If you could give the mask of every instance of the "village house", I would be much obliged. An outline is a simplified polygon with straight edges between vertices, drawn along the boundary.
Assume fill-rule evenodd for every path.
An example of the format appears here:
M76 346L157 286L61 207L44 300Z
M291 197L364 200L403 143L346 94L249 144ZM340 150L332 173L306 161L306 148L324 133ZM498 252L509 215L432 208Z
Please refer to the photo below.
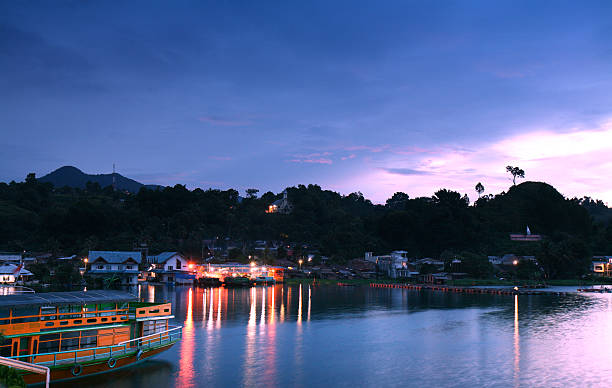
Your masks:
M163 252L157 255L147 256L147 261L149 264L149 268L146 275L147 280L154 282L158 282L170 284L192 284L195 277L193 273L193 263L189 269L190 264L187 259L181 254L177 252Z
M391 252L389 255L373 256L371 252L365 252L365 261L376 263L379 272L383 273L390 278L410 278L417 274L408 264L407 252L399 250Z
M288 199L287 192L285 189L283 192L283 198L276 201L269 205L268 210L267 208L266 213L274 213L287 214L291 212L293 207L292 206Z
M22 263L25 264L32 264L36 262L36 258L34 257L24 257L20 254L0 254L0 264L14 264L18 265Z
M142 254L138 251L90 251L88 258L90 268L86 273L93 277L118 277L121 284L134 285L138 283L139 265L142 260Z
M26 281L30 280L33 276L31 272L22 267L24 265L8 264L2 264L0 267L0 284L15 284L19 281Z

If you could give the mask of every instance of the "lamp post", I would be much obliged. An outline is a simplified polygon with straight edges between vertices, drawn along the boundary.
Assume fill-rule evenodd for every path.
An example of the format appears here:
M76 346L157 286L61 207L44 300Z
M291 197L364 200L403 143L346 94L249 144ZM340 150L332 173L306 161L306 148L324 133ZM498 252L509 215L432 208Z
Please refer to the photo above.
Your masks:
M301 271L301 267L303 263L303 260L301 259L300 258L298 262L299 264L299 268Z

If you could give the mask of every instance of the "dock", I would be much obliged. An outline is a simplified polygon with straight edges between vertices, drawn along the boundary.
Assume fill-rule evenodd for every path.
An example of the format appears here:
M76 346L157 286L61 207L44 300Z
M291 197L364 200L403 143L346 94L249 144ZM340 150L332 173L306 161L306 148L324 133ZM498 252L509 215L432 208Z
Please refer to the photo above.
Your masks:
M418 284L379 283L370 283L370 287L377 288L390 288L405 289L421 291L433 291L453 293L472 294L484 294L507 295L569 295L574 293L568 292L542 291L535 289L529 289L497 288L485 288L465 287L440 285Z

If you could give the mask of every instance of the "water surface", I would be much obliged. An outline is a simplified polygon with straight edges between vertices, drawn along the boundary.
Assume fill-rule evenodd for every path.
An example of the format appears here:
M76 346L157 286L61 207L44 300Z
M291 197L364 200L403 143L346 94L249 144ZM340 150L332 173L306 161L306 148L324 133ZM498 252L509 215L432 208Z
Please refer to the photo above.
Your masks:
M301 285L260 287L248 289L170 287L145 285L136 290L145 301L173 302L174 324L184 325L183 340L155 358L130 368L55 386L128 387L333 386L349 387L366 386L507 387L612 386L612 294L558 296L554 295L532 296L480 295L392 289Z

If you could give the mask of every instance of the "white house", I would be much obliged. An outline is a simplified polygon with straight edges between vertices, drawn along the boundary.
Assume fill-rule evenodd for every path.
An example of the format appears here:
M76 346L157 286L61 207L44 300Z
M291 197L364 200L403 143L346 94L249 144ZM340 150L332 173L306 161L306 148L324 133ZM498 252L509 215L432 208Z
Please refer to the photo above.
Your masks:
M19 280L20 276L22 280L26 280L33 275L31 272L20 266L13 264L4 264L0 266L0 284L14 284Z
M195 277L192 273L194 268L189 268L189 262L183 255L177 252L163 252L157 255L147 256L147 261L150 265L147 276L151 281L175 284L192 284Z
M414 274L408 269L408 260L406 251L394 251L389 255L373 256L371 252L365 252L365 260L376 263L379 271L386 273L387 276L391 278L406 277L410 277Z
M90 268L87 272L88 275L96 277L110 277L115 276L120 279L121 284L137 284L139 271L138 266L141 262L141 252L137 251L90 251L88 258L90 264Z

